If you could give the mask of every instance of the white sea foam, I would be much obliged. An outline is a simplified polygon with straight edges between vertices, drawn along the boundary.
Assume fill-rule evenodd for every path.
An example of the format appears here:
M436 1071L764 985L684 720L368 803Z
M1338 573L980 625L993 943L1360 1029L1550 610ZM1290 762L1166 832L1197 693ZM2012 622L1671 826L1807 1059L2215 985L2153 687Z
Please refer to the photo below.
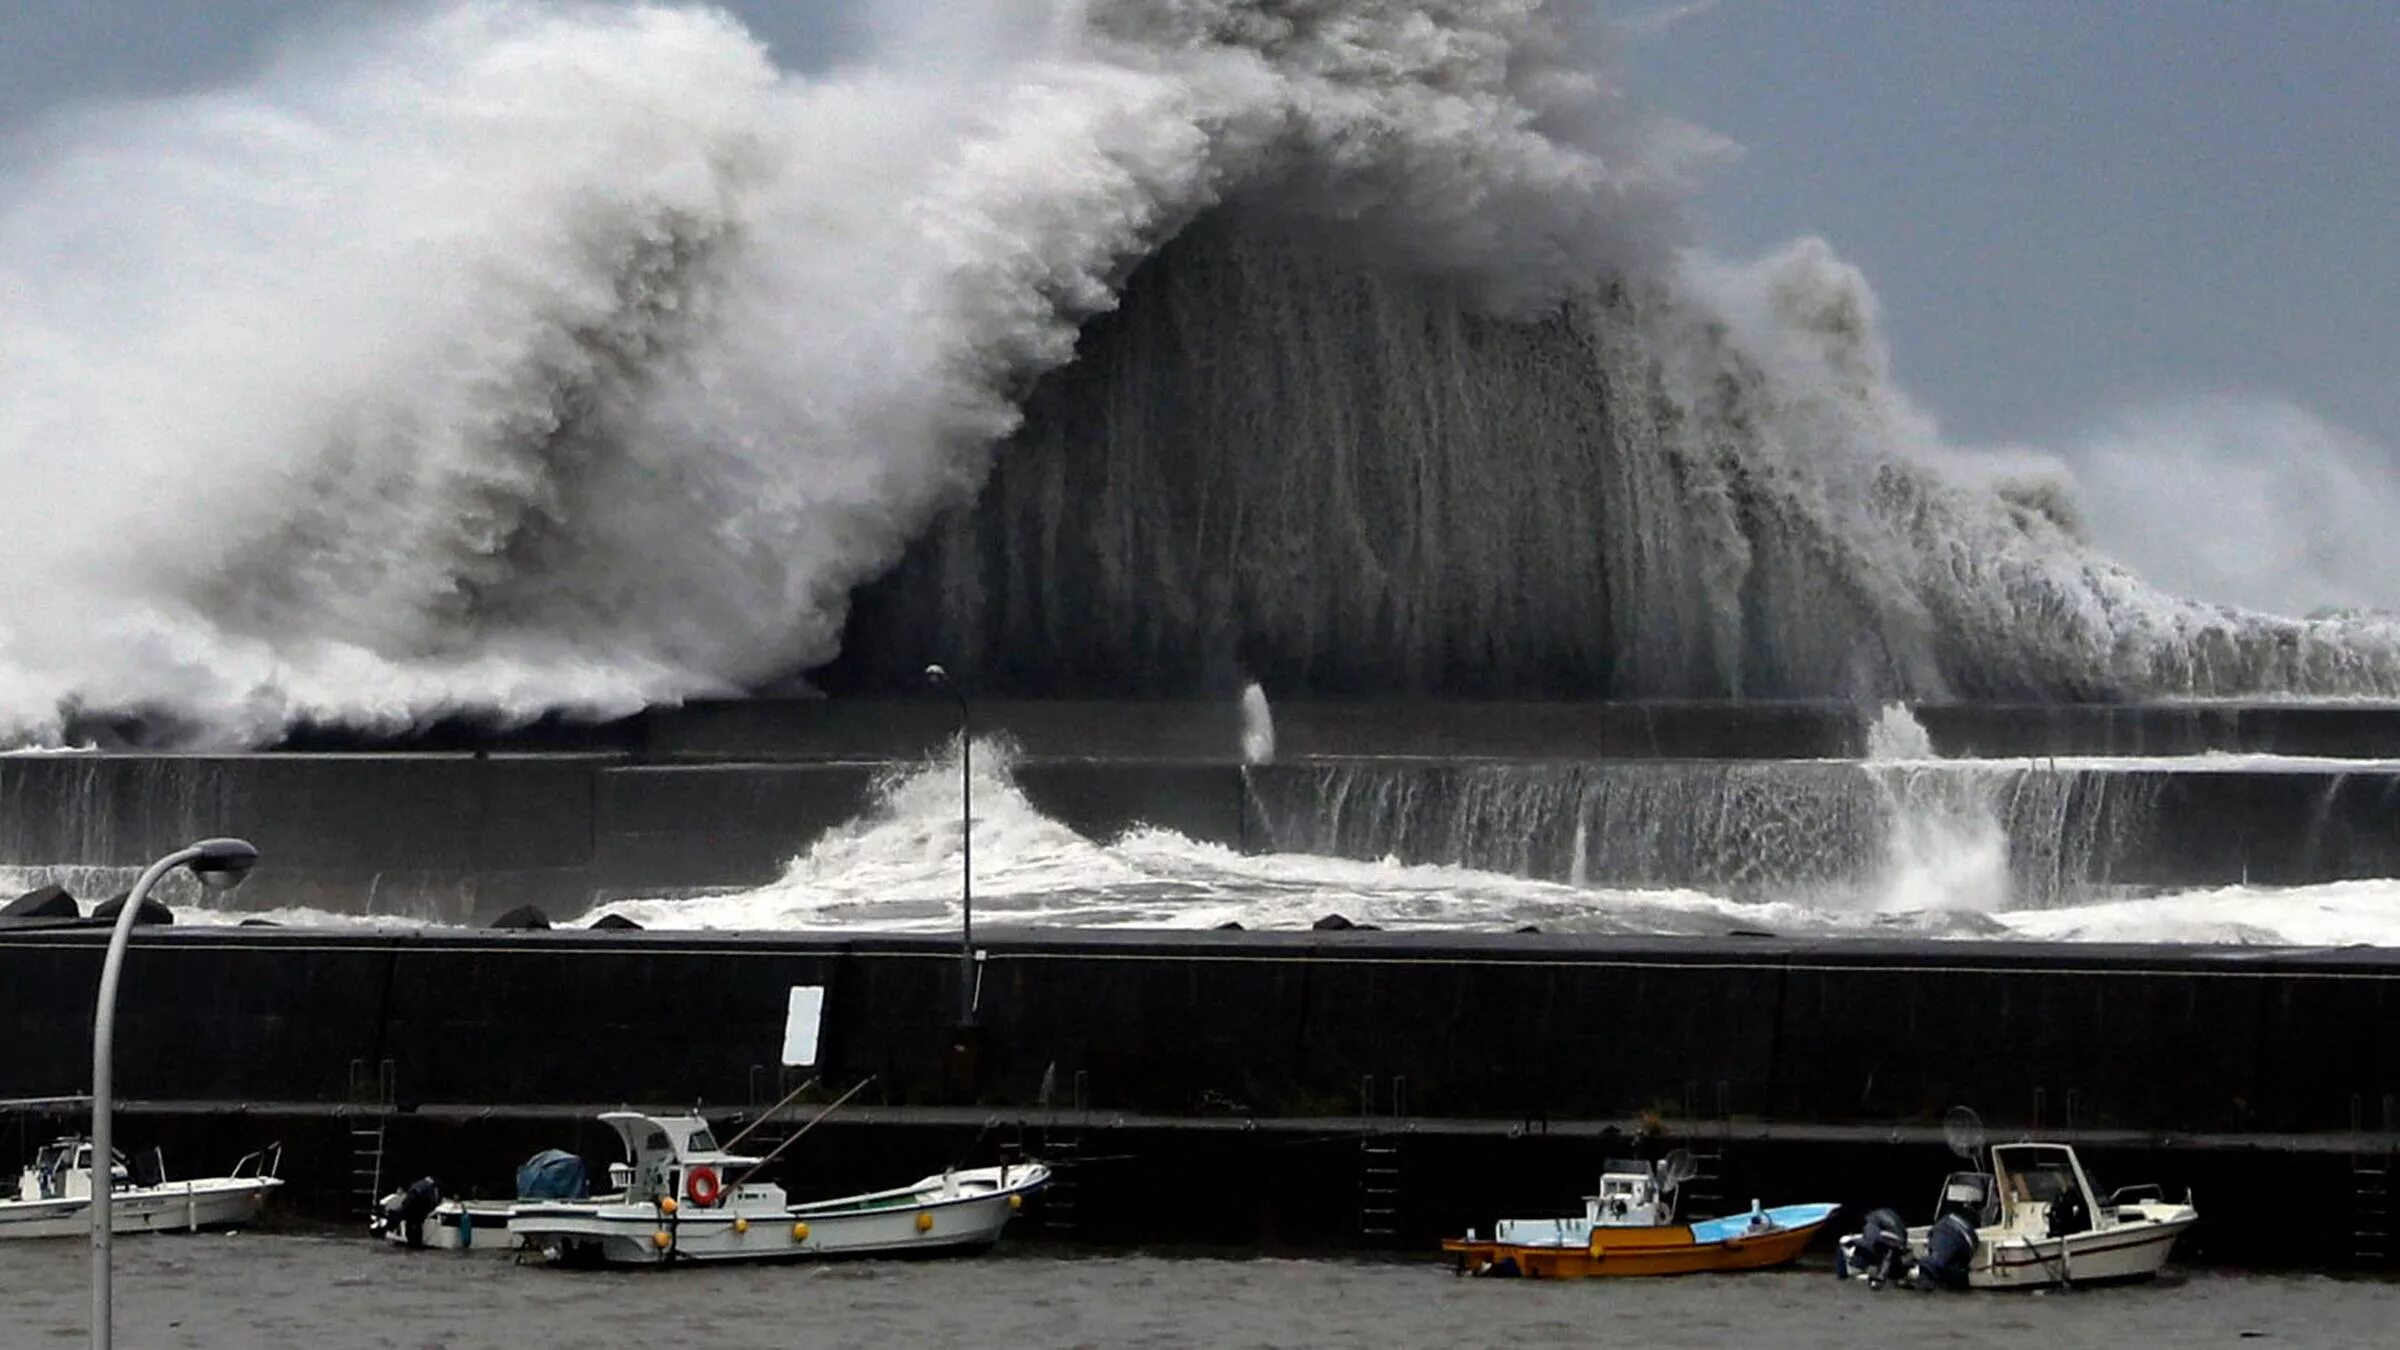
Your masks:
M1784 898L1739 900L1688 889L1588 886L1542 881L1469 867L1288 853L1246 854L1155 828L1138 828L1107 844L1086 839L1036 811L1010 778L1005 748L978 745L974 787L974 894L978 924L1138 928L1305 928L1329 914L1388 928L1501 932L1529 925L1556 932L1715 934L1739 928L1802 936L1886 935L2097 941L2400 945L2400 881L2368 881L2285 888L2232 888L2109 900L2054 909L2012 909L2005 893L2006 867L1994 864L1971 829L1951 836L1934 829L1912 838L1917 871L1898 881L1887 870L1863 879L1849 902L1820 890ZM581 925L612 912L652 927L736 930L953 931L959 923L960 803L955 759L892 778L875 810L823 837L769 886L736 894L612 901L573 921ZM1944 856L1965 837L1967 857Z

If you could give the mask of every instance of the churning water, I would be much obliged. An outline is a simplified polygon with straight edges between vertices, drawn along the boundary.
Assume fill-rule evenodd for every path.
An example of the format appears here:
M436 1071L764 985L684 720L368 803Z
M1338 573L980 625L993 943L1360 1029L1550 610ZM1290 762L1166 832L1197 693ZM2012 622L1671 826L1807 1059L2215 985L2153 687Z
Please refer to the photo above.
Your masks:
M2106 881L2112 831L2138 829L2145 792L2119 771L2133 764L2187 773L2308 765L2308 761L2211 755L2179 760L1940 761L1530 765L1293 764L1249 769L1253 813L1277 832L1246 852L1152 827L1094 840L1041 813L1015 782L1008 746L979 741L972 760L973 885L979 922L996 925L1301 928L1329 915L1392 928L1718 935L1734 928L1790 934L2280 944L2400 943L2400 880L2135 892ZM958 923L962 791L954 753L934 763L893 767L868 811L809 842L772 883L744 892L614 899L569 922L586 923L613 912L653 927L758 930L952 931ZM0 871L0 890L59 879L81 894L107 894L131 880L126 869L13 868ZM411 920L283 910L262 916L302 924L410 926ZM210 908L206 895L171 895L185 922L228 922L251 914Z
M372 1241L247 1234L229 1237L145 1238L120 1244L114 1325L125 1344L233 1350L618 1344L637 1323L650 1339L736 1350L804 1344L1421 1347L1584 1344L1607 1321L1640 1325L1646 1345L1707 1347L1745 1343L1848 1348L1864 1339L1922 1345L2301 1343L2330 1348L2388 1343L2388 1282L2199 1271L2116 1291L2007 1299L1872 1293L1815 1268L1692 1281L1532 1282L1455 1279L1438 1260L1163 1259L1153 1255L1064 1257L1012 1240L994 1256L971 1260L585 1274L516 1266L497 1259L380 1250ZM0 1252L0 1282L18 1293L9 1324L24 1345L74 1344L88 1323L82 1246L64 1242L13 1242Z

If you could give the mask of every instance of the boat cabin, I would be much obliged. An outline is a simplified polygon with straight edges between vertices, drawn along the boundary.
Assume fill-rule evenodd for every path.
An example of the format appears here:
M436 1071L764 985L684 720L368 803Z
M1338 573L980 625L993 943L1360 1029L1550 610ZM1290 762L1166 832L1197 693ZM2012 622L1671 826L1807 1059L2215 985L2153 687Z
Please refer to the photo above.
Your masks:
M1654 1226L1671 1222L1673 1202L1662 1198L1659 1179L1650 1165L1638 1160L1606 1160L1596 1195L1585 1197L1587 1222L1596 1227Z
M92 1150L88 1141L71 1138L57 1140L39 1149L34 1163L22 1171L16 1199L26 1201L69 1199L88 1199L92 1194L91 1176ZM111 1169L112 1181L118 1189L133 1180L123 1155L119 1154Z
M2063 1144L2019 1143L1992 1147L1990 1172L1957 1172L1945 1178L1934 1219L1955 1213L1976 1229L1999 1229L2012 1233L2040 1236L2062 1236L2091 1229L2103 1209L2072 1147Z
M722 1150L706 1121L697 1116L653 1117L637 1112L605 1112L598 1117L618 1134L625 1146L629 1168L624 1187L624 1199L640 1203L666 1197L683 1197L694 1193L693 1175L706 1170L710 1184L700 1188L701 1194L714 1194L717 1187L730 1187L734 1180L729 1171L756 1167L762 1159L731 1154Z

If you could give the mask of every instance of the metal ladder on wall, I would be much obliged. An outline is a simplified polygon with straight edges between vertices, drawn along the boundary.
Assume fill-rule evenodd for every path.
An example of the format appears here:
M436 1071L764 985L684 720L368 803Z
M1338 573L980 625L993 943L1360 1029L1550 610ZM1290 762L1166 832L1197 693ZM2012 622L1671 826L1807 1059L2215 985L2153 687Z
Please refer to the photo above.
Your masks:
M1689 1080L1685 1085L1685 1118L1690 1124L1690 1142L1685 1146L1694 1163L1693 1175L1681 1187L1680 1211L1686 1220L1719 1216L1727 1212L1726 1183L1726 1145L1730 1130L1730 1082L1718 1079L1713 1086L1713 1103L1704 1117L1700 1084Z
M2400 1098L2388 1093L2381 1100L2381 1128L2385 1139L2381 1147L2369 1147L2365 1140L2367 1121L2364 1098L2354 1094L2351 1100L2351 1121L2355 1144L2349 1160L2353 1194L2352 1225L2352 1257L2361 1266L2382 1266L2391 1262L2393 1254L2390 1180L2395 1153L2388 1140L2400 1124Z
M1088 1071L1078 1070L1073 1075L1071 1104L1063 1123L1051 1101L1055 1079L1046 1072L1040 1098L1048 1112L1041 1127L1038 1151L1034 1156L1052 1169L1050 1182L1043 1189L1039 1214L1044 1232L1073 1233L1081 1227L1082 1171L1085 1127L1089 1117L1090 1092ZM1027 1156L1021 1126L1017 1143L1003 1148L1004 1156L1013 1151L1016 1160Z
M1392 1079L1389 1117L1378 1117L1373 1076L1368 1074L1361 1079L1362 1128L1359 1140L1359 1233L1363 1238L1396 1238L1401 1230L1403 1198L1402 1134L1398 1127L1406 1115L1406 1077L1397 1075Z
M359 1212L372 1214L382 1199L388 1123L396 1094L396 1066L391 1059L383 1059L371 1074L364 1059L350 1060L347 1099L351 1110L346 1114L350 1144L350 1199Z
M804 1067L753 1065L750 1069L748 1086L749 1114L742 1124L754 1127L741 1137L741 1147L745 1156L772 1156L795 1134L799 1115L807 1108L787 1106L775 1119L761 1121L762 1114L776 1108L786 1096L816 1076Z

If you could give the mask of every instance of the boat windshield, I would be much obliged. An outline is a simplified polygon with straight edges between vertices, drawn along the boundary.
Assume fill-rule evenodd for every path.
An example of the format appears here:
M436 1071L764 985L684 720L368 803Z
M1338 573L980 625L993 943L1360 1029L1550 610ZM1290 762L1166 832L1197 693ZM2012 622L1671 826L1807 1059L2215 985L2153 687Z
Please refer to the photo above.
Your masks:
M687 1153L704 1153L718 1151L718 1145L710 1130L704 1127L695 1130L689 1135L686 1149Z
M2063 1149L2018 1149L1996 1150L1995 1164L2002 1194L2010 1203L2029 1202L2046 1205L2061 1199L2082 1200L2082 1194L2071 1154Z
M2016 1174L2026 1198L2046 1203L2063 1195L2073 1194L2076 1188L2073 1177L2063 1163L2043 1163Z

